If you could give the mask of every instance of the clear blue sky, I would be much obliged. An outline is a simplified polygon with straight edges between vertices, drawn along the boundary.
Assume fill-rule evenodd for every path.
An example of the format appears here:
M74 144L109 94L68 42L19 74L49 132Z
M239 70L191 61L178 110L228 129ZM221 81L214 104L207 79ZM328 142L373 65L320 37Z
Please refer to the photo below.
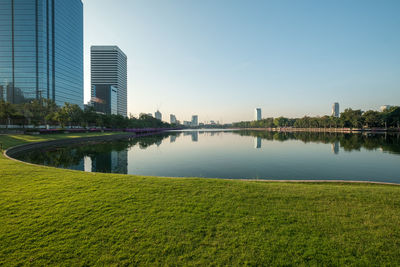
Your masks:
M90 45L117 45L128 55L128 112L137 115L141 112L153 112L159 107L165 120L170 113L176 114L179 120L189 120L192 114L199 114L199 121L218 120L226 122L254 119L254 107L262 107L264 117L279 116L298 117L306 115L321 115L330 114L332 102L339 101L342 110L347 107L366 110L375 109L384 104L400 105L400 0L300 0L151 0L83 0L85 12L85 100L90 99Z

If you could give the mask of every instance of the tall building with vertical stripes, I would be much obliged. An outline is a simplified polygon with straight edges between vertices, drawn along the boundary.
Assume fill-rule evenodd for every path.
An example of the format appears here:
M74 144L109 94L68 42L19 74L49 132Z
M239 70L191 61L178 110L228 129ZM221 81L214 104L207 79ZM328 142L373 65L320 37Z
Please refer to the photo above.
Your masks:
M45 98L54 100L60 106L66 102L83 106L83 5L81 0L0 0L0 99L16 104L29 102L35 99Z
M340 117L339 103L337 102L335 102L332 106L332 114L330 114L334 117L338 117L336 118Z
M256 121L260 121L262 118L261 108L256 108L255 111L255 119Z
M127 57L121 49L117 46L91 46L91 90L92 102L101 101L105 101L97 98L96 88L107 86L113 86L117 91L117 114L127 117Z

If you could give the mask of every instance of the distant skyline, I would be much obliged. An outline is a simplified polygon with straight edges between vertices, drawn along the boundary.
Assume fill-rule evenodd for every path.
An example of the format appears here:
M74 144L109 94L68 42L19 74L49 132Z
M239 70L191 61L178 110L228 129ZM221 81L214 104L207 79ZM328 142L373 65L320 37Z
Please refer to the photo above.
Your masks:
M349 107L357 109L378 109L383 105L399 105L400 93L400 0L375 1L367 0L310 1L268 0L241 1L229 0L207 0L195 1L173 0L83 0L85 27L85 103L90 99L90 45L118 45L128 56L128 112L136 116L141 112L154 113L158 108L164 115L175 114L179 121L190 120L192 115L197 114L200 122L213 120L225 122L253 120L255 107L263 108L263 117L287 116L292 117L330 115L332 104L339 101L341 111Z

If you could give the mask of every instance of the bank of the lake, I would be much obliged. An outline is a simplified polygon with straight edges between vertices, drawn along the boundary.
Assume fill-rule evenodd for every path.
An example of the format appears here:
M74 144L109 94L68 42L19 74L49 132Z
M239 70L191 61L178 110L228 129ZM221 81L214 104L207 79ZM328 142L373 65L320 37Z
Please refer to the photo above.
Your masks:
M0 155L0 265L121 265L130 264L153 265L287 265L292 264L315 265L400 265L400 187L387 185L330 183L272 183L209 179L172 179L111 174L89 173L30 165L8 159ZM0 136L0 142L9 147L24 143L83 136L79 134L51 136Z
M234 129L259 131L278 132L308 132L313 133L311 132L324 133L361 133L365 134L376 133L398 133L400 132L400 128L335 128L331 127L321 128L305 128L285 127L270 127L266 128L232 128Z

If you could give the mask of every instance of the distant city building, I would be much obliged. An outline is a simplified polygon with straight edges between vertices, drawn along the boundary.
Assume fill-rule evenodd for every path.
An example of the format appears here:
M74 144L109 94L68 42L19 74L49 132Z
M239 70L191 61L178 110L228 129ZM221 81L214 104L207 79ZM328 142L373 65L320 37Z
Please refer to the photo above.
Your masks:
M380 107L380 109L382 112L391 108L393 106L389 105L384 105Z
M195 127L199 125L198 120L198 115L193 115L192 117L191 126Z
M258 121L262 119L261 108L256 108L255 111L255 120Z
M96 112L99 112L105 114L109 114L116 115L118 114L117 109L117 89L115 86L109 85L94 85L93 88L92 92L94 96L92 98L92 104Z
M82 109L84 100L83 57L83 4L81 0L56 1L40 0L0 0L0 99L15 104L20 104L43 98L53 100L58 106L63 106L65 102L79 105Z
M183 124L185 126L191 126L191 122L189 121L184 121Z
M139 118L145 116L153 117L153 114L149 113L140 113L139 116Z
M176 124L177 123L176 116L174 114L170 114L170 123L172 124Z
M332 107L332 115L333 117L337 117L337 119L340 115L339 103L335 102Z
M92 98L96 98L95 91L96 86L100 85L102 86L109 85L115 87L117 91L117 114L127 117L127 57L118 46L91 46L91 94Z
M162 114L158 109L155 113L155 118L161 121L162 119Z
M213 120L211 120L210 123L212 125L216 125L216 122Z

